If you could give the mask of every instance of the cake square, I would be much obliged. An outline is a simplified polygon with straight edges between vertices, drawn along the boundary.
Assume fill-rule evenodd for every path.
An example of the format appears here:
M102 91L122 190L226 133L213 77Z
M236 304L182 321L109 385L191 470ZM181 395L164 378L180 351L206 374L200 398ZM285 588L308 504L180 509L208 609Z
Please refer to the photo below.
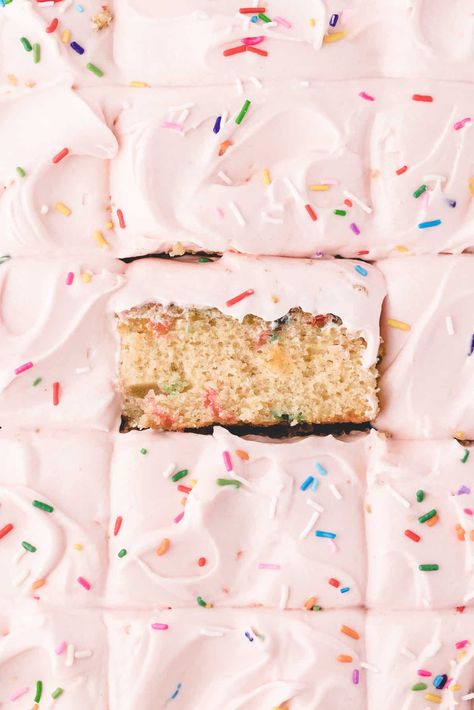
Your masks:
M463 439L474 439L474 402L471 393L474 382L474 340L471 313L474 306L474 255L467 254L459 256L429 256L382 260L376 264L387 280L387 294L382 313L381 328L385 352L381 364L381 409L375 423L377 428L403 439L440 438L454 436Z
M61 609L40 613L19 613L18 609L3 606L0 612L0 704L5 707L14 707L20 710L29 710L36 707L49 708L62 707L71 710L83 710L90 707L96 710L106 710L110 707L108 703L107 659L107 637L102 613L95 610L80 611L72 609Z
M237 437L217 427L212 436L170 433L136 432L116 436L111 477L111 524L107 604L116 607L192 607L200 600L223 607L261 606L295 609L357 606L364 603L366 567L363 510L366 436L362 435L340 440L330 437L313 437L283 441L255 440Z
M0 456L2 463L0 470L0 566L2 570L2 581L0 588L0 603L14 602L18 610L22 604L72 607L101 605L107 573L107 543L109 483L109 470L112 453L112 442L106 434L99 433L24 431L9 432L2 430L0 434Z
M367 605L372 608L402 609L449 608L469 603L474 599L474 559L472 553L472 541L474 537L474 494L471 487L474 464L472 449L464 447L455 440L429 441L401 441L372 437L369 445L366 520L368 564Z
M170 700L179 708L193 707L197 710L244 707L248 710L290 707L294 710L361 710L365 708L365 680L360 664L364 656L364 615L361 611L325 612L317 614L302 612L277 612L266 610L218 610L195 609L167 611L155 614L149 612L109 613L107 617L110 650L111 686L110 704L116 710L131 710L138 707L148 710L165 707Z
M439 611L417 613L407 612L382 613L369 611L366 620L366 636L367 658L373 669L367 676L368 710L399 710L404 707L413 710L424 710L428 708L468 708L472 706L473 670L474 616L471 612Z

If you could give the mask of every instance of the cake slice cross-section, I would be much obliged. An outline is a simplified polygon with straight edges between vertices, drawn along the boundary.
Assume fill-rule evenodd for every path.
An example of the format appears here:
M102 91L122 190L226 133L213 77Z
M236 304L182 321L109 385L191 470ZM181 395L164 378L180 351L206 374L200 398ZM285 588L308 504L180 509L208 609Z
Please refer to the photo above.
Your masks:
M379 346L379 314L385 290L382 276L374 267L354 261L262 258L226 254L222 259L205 263L186 260L171 263L162 259L138 260L128 267L126 284L114 301L121 343L120 384L124 398L123 413L128 427L174 430L205 427L216 423L267 426L282 422L315 424L358 423L370 421L377 412L377 361Z

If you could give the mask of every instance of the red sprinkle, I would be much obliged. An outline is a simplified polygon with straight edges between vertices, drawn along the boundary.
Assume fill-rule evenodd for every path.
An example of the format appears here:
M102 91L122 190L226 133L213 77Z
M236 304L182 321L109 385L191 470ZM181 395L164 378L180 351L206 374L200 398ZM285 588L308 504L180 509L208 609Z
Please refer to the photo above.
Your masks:
M317 216L315 212L310 204L305 204L305 208L310 217L312 221L316 221L317 220Z
M396 174L399 175L403 174L404 173L408 170L408 166L406 165L405 165L400 168L396 170Z
M329 584L337 588L340 586L340 582L336 579L335 578L331 578L327 581L329 581Z
M117 216L120 228L124 229L126 226L122 210L121 209L117 209Z
M0 530L0 539L4 538L5 536L12 531L14 527L13 524L7 524L1 529Z
M226 301L226 306L228 307L232 306L236 304L245 298L254 294L256 292L252 289L248 289L240 294Z
M408 529L406 529L404 534L409 538L415 542L419 542L421 539L421 537L419 535Z
M54 382L53 385L53 405L56 406L59 404L59 398L60 400L59 393L59 382Z
M463 605L461 606L456 606L455 608L456 612L461 613L463 613L465 609L465 606Z
M412 100L422 102L433 102L433 97L429 95L414 94L412 97Z
M259 48L254 46L244 45L245 46L245 50L251 52L255 53L261 56L268 56L268 52Z
M201 567L205 566L207 561L205 557L200 557L198 560L198 565Z
M59 162L69 154L69 150L68 148L64 148L52 158L52 162L55 164L59 163Z
M356 253L361 256L364 255L368 255L370 253L369 250L361 250Z
M223 51L223 55L226 56L231 56L236 54L245 52L247 48L246 45L239 45L239 46L228 49Z
M239 9L240 14L256 14L263 13L267 10L266 9L265 7L244 7Z
M191 493L192 489L193 488L183 485L178 485L177 490L184 493L188 494Z
M345 199L344 202L345 205L349 207L352 207L353 204L351 200L349 199Z
M123 520L122 516L118 516L115 521L114 530L114 536L117 536L121 528Z
M58 25L58 21L59 22L57 18L53 18L51 22L45 29L46 33L53 33L56 29Z

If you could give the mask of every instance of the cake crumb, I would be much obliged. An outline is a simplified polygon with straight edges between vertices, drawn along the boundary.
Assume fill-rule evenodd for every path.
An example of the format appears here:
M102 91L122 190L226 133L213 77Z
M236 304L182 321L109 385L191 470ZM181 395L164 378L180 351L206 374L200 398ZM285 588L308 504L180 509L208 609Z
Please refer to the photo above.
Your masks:
M101 11L95 15L91 19L91 23L95 31L101 31L107 28L112 24L113 16L107 5L103 5Z

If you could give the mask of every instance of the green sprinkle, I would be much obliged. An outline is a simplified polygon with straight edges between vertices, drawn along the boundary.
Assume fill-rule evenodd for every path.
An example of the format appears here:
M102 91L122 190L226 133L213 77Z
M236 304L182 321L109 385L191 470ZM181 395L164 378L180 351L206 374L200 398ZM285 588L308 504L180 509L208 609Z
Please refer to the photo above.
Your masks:
M0 265L7 262L11 257L7 255L0 257Z
M438 571L439 569L439 565L437 564L420 564L418 568L419 568L420 571Z
M91 63L87 63L86 68L98 77L102 77L105 73L99 68L93 64Z
M207 607L208 606L204 599L200 596L199 595L196 599L197 602L199 606L203 607Z
M42 510L46 512L52 513L54 510L53 506L52 506L48 504L37 500L33 500L33 503L32 501L33 506Z
M234 479L230 479L218 478L216 481L217 485L222 486L234 486L235 488L239 488L241 484L240 483L240 482Z
M26 172L22 167L18 166L17 165L16 170L17 174L21 177L25 177L26 176Z
M199 263L205 263L212 262L212 258L211 260L210 258L201 256L198 260Z
M41 699L42 695L43 688L43 684L41 680L38 680L36 684L36 692L34 700L35 703L39 703Z
M335 215L342 216L346 216L347 212L346 210L339 209L335 209L334 212Z
M32 46L28 39L25 37L21 37L20 40L25 50L29 52L32 51Z
M416 198L417 198L421 195L427 190L427 186L423 184L413 193L413 197Z
M36 386L41 383L42 379L43 378L40 377L36 378L33 382L33 386Z
M251 103L250 100L246 100L243 105L240 111L235 120L236 124L240 125L246 114Z
M55 689L51 695L52 699L56 699L62 695L64 691L63 690L62 688L58 687L56 690Z
M427 684L420 682L412 686L411 690L414 691L420 691L425 690L428 688Z
M315 605L311 607L311 610L314 611L321 611L322 609L322 607L317 605Z
M40 57L41 53L40 52L40 44L36 42L33 46L33 62L37 65L40 61Z
M141 447L140 452L142 455L146 455L148 452L149 451L145 448L142 448Z
M258 16L258 18L267 23L270 23L271 21L271 20L268 16L263 13L259 13Z
M189 473L187 469L184 469L177 472L172 476L171 477L172 482L176 482L188 475L188 473Z
M423 523L427 521L436 516L437 513L438 512L434 509L418 518L419 523Z
M422 502L424 499L424 491L420 489L416 492L416 496L417 502Z
M461 460L462 463L466 463L469 457L470 453L471 452L467 449L465 449L464 454Z
M121 549L118 554L118 557L121 558L122 558L127 555L127 550L125 549Z
M37 548L25 541L24 541L21 543L24 549L32 553L36 552L37 550Z

